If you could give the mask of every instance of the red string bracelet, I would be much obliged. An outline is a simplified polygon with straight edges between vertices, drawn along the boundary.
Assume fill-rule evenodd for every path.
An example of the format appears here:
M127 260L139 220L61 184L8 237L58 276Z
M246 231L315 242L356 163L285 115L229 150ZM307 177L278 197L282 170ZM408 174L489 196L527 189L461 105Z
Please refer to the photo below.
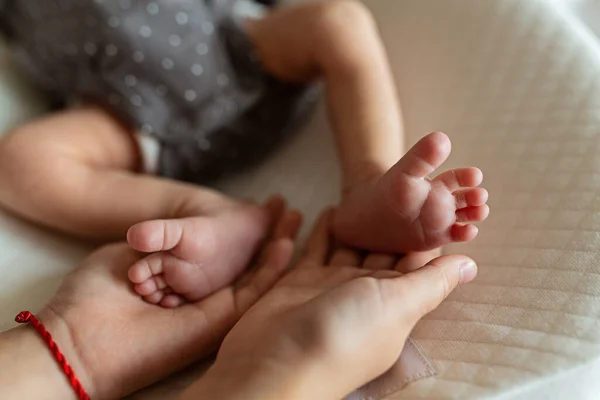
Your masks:
M51 334L47 331L41 322L29 311L23 311L16 316L15 321L18 323L29 323L32 325L48 346L53 356L61 367L77 395L79 400L90 400L89 396L85 391L70 365L68 363L56 344L52 338Z

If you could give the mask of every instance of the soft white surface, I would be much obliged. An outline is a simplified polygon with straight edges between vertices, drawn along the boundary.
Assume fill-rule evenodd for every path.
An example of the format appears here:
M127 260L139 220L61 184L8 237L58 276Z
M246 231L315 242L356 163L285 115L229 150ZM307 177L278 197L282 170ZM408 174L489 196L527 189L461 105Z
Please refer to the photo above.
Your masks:
M566 12L572 14L575 18L573 22L574 23L582 25L584 29L588 29L591 33L597 37L596 40L600 37L600 3L596 0L549 0L554 2L562 9L561 12ZM600 47L600 42L595 45Z
M598 248L600 244L600 159L597 152L600 147L600 58L592 34L545 0L369 0L381 27L398 80L410 143L430 130L450 132L455 150L448 165L475 164L486 172L485 186L490 190L492 214L476 242L451 249L470 254L480 263L480 275L474 283L458 289L442 306L417 325L412 337L432 360L439 373L435 378L422 380L393 395L392 399L597 399L600 388L600 276ZM0 213L0 328L10 328L12 316L21 309L38 307L46 300L62 276L86 254L86 249ZM273 192L282 192L311 219L323 205L336 200L338 174L326 121L321 111L303 135L259 169L222 185L223 189L232 194L262 198ZM10 75L1 60L0 110L6 113L2 125L20 119L29 99L18 89L4 83ZM187 375L134 397L138 399L170 399L194 374Z

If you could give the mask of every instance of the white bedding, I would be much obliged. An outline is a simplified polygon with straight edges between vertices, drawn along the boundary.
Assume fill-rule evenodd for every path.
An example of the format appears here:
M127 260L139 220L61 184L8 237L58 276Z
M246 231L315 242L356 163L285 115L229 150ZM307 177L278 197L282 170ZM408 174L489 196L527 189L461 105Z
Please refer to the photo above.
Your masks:
M389 49L404 108L409 144L433 129L449 132L455 149L448 166L471 164L484 169L492 213L476 242L448 249L473 255L481 267L477 281L456 291L443 305L418 324L411 336L432 361L438 376L415 382L389 397L393 399L600 399L600 254L600 158L597 153L600 146L600 54L593 35L568 14L558 12L551 2L540 0L369 0ZM12 327L11 318L22 309L36 309L47 299L59 281L88 251L84 247L0 213L0 329ZM281 192L306 213L309 221L326 204L336 200L338 173L324 112L320 112L302 135L262 167L221 185L223 190L239 196L263 198L274 192ZM7 84L10 74L4 61L0 61L2 126L26 117L32 99L14 84ZM177 378L133 397L137 399L170 399L194 373Z

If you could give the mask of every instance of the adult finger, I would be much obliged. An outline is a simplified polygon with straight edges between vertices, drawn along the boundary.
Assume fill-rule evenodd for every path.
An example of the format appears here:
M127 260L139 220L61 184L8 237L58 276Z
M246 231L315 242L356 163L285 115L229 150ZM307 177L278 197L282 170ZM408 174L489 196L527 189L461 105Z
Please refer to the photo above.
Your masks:
M249 309L254 303L268 291L269 291L284 273L292 258L294 249L294 245L291 239L287 238L283 238L272 243L267 247L263 259L255 272L251 275L247 281L245 280L238 285L237 302L237 309L242 313Z
M69 276L81 274L82 270L92 269L96 270L103 269L107 269L114 271L119 277L124 279L124 283L128 281L128 272L131 266L146 256L131 248L127 242L119 242L102 246L93 252L83 260L80 267L72 271Z
M406 254L400 259L398 261L394 267L395 270L404 273L412 272L426 265L431 261L441 255L441 249L435 249L430 251L420 252L414 252Z
M354 267L359 267L362 263L362 257L359 251L350 248L344 247L340 247L334 251L327 265L330 266L338 266L345 267L343 266Z
M269 256L272 260L273 247L281 245L278 243L283 239L294 242L299 231L301 223L301 214L296 211L284 211L277 225L274 229L276 231L272 234L273 238L267 239L263 247L253 260L250 267L246 271L237 281L236 285L239 287L244 287L252 280L256 279L255 275L259 269L269 262ZM286 262L289 263L290 259Z
M312 232L306 242L304 248L303 255L297 267L298 268L321 266L325 265L330 248L331 242L330 230L331 220L333 213L333 209L328 209L322 213L315 224Z
M283 239L281 238L295 239L299 231L302 221L302 216L299 212L295 210L285 211L281 217L280 220L275 227L273 235L273 239Z
M363 268L373 270L389 270L393 269L397 262L398 258L399 257L391 255L385 254L374 253L368 255L365 260L363 264Z
M475 278L477 271L477 266L469 257L458 255L450 255L436 258L423 267L417 270L394 279L380 280L382 297L387 305L393 309L398 321L411 327L425 315L433 310L460 284L468 283Z
M272 235L275 231L275 228L279 225L286 209L286 202L284 198L280 196L276 195L271 197L264 203L264 207L269 215L271 231Z

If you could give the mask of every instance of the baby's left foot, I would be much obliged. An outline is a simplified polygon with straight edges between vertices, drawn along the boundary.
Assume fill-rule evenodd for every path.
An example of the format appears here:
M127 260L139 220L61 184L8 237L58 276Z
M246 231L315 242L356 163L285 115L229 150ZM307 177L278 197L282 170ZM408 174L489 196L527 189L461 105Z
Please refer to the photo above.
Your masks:
M239 203L234 205L226 204L209 215L175 219L147 221L133 226L128 233L128 243L136 250L150 254L132 265L129 271L129 278L134 284L134 290L148 302L166 307L177 307L185 301L195 302L228 285L244 271L268 231L269 224L278 221L284 210L283 200L277 198L270 201L263 207L251 204Z
M483 176L478 168L465 168L446 171L431 180L426 178L446 160L450 153L451 147L449 138L444 133L432 133L422 139L395 165L382 177L351 189L342 201L334 217L334 233L336 238L349 245L374 251L389 253L401 253L430 250L455 242L470 241L478 234L477 227L468 223L482 221L488 216L489 208L486 203L488 196L487 190L475 187L481 184Z

